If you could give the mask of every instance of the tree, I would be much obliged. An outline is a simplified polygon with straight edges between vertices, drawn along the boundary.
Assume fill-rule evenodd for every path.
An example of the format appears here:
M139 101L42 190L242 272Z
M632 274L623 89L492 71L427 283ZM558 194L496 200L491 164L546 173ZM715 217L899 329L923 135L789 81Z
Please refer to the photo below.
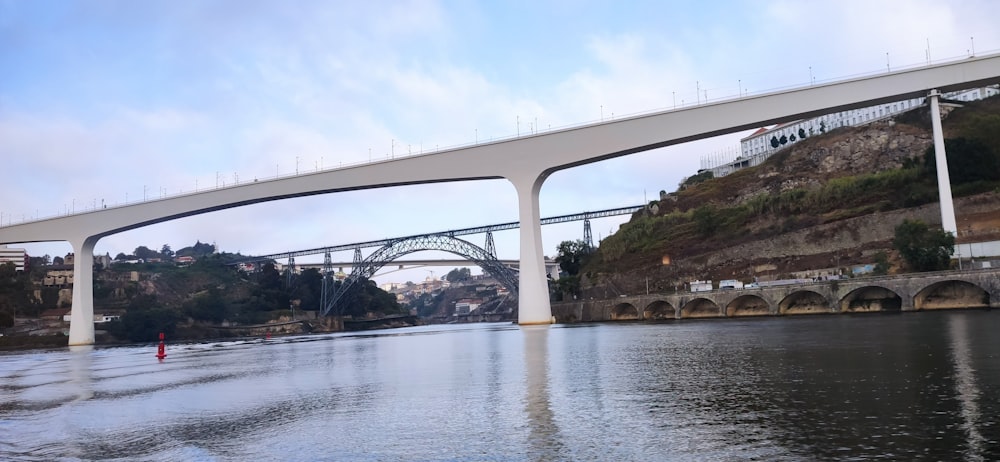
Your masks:
M995 181L1000 180L1000 158L984 143L975 139L956 138L945 140L945 148L947 159L949 177L952 184L959 184L977 181ZM926 150L924 158L924 166L927 172L932 176L936 175L936 163L935 150L933 145Z
M148 260L152 258L158 258L159 254L145 246L139 246L134 250L133 254L138 258L144 260Z
M133 299L127 308L126 314L118 321L109 324L108 330L118 338L125 338L134 342L147 342L157 340L158 334L162 332L169 337L173 336L180 317L177 312L165 308L160 305L153 295L142 295Z
M887 254L883 251L879 251L874 255L875 261L875 265L873 269L874 275L887 275L889 271L890 267Z
M949 268L951 255L954 251L955 236L940 229L930 229L926 223L919 220L905 220L895 228L895 235L892 246L900 253L910 269L918 272L944 270Z
M321 310L320 304L323 276L319 269L313 268L307 268L300 273L296 278L296 283L293 295L300 300L300 308L304 310Z
M583 240L576 240L574 241L563 241L557 247L557 255L555 260L559 265L561 270L569 276L574 276L578 274L583 265L584 259L591 252L587 245Z
M798 138L800 139L804 139L807 137L804 128L799 128L798 133Z
M123 261L128 260L128 256L122 252L121 252L117 254L114 259L116 261Z
M796 141L796 137L793 133L789 138L789 142L794 142Z
M64 265L64 259L62 258L63 257L57 256L53 258L53 265Z
M776 136L772 136L771 141L770 139L770 144L772 147L773 148L778 148L780 145L781 144L779 140Z
M820 124L820 133L825 133L826 129L826 126L825 121L821 121Z
M174 253L171 249L171 248L168 244L164 244L161 249L160 254L165 258L169 259L173 257Z
M446 276L446 280L450 282L457 282L466 281L471 279L471 270L466 267L462 268L456 268L450 271Z
M781 145L784 145L788 143L788 137L784 135L782 135L782 137L778 140Z
M721 224L722 218L715 207L711 205L704 205L694 210L692 217L698 232L705 237L713 235Z

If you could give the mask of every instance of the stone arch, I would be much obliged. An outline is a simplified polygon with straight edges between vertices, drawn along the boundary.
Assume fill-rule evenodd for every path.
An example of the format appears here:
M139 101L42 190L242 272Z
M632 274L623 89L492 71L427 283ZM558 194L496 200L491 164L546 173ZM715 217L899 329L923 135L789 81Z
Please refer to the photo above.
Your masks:
M726 307L726 316L730 317L737 316L763 316L771 314L771 308L769 303L761 297L757 295L748 294L737 297L730 302Z
M638 309L632 304L623 302L616 305L611 311L610 320L635 320L639 319Z
M779 314L805 314L828 313L832 311L829 301L827 298L816 292L808 290L802 290L791 293L779 302Z
M846 313L871 312L885 312L900 311L902 306L902 299L894 290L879 286L865 286L854 290L849 293L842 298L839 303L840 311Z
M945 280L936 282L925 287L916 294L913 301L915 310L955 309L966 308L988 308L990 297L988 292L980 286L966 281L956 280Z
M688 302L681 308L681 318L693 318L716 317L721 317L722 314L720 306L710 299L698 297Z
M658 300L647 305L643 312L643 319L648 320L674 319L676 315L674 306L667 302L662 300Z

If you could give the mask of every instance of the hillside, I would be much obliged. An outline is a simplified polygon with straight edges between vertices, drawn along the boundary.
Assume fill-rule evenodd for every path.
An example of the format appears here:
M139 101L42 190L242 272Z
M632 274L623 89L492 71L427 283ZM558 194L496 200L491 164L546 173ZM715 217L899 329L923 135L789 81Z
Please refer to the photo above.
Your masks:
M800 141L776 153L763 164L720 178L691 177L676 192L662 195L603 242L582 270L582 295L595 297L644 291L648 279L651 291L669 291L695 279L772 279L793 276L833 274L848 266L873 263L876 252L886 252L897 265L890 245L894 228L905 218L918 218L930 224L940 224L936 174L924 155L933 145L927 109L917 109L894 119L851 128L841 128ZM949 153L949 162L960 232L959 243L1000 239L1000 97L951 106L943 122Z

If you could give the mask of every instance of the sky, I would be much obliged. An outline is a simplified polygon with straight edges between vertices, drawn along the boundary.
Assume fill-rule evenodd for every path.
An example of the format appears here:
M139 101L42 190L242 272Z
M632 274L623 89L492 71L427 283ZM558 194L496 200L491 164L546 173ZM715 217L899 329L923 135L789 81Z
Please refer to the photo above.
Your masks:
M1000 1L848 0L836 2L781 0L715 2L467 1L144 1L0 0L0 222L9 223L266 178L295 174L691 104L899 68L1000 51ZM276 201L175 220L105 237L97 243L96 253L129 253L138 246L179 248L206 241L229 253L268 254L519 220L515 191L504 179L366 190ZM703 158L736 148L741 133L651 151L555 172L541 188L540 206L542 217L642 204L697 172ZM559 242L583 238L582 222L543 227L544 252L552 257ZM499 258L518 258L518 231L494 234ZM64 255L72 250L68 243L20 244L32 255ZM381 276L378 282L422 280L432 270L439 276L448 268L429 268ZM606 237L627 220L627 216L592 221L594 239ZM449 254L421 253L412 258L450 258ZM483 246L484 235L465 237ZM350 252L332 258L349 262ZM298 262L320 262L319 255Z

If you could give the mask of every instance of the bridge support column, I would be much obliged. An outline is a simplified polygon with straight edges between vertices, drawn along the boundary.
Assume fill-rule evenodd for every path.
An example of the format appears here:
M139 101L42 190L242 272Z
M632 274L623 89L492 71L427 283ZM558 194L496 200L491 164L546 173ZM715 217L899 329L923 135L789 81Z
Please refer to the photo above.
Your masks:
M95 341L93 309L93 251L98 238L94 237L89 237L78 240L70 240L74 253L74 277L72 293L72 301L70 327L68 342L70 346L79 345L92 345Z
M943 230L957 237L957 224L955 215L945 148L938 100L940 94L936 89L930 91L928 95L934 145L941 217Z
M518 323L522 325L552 324L552 314L549 297L542 244L539 204L539 191L547 175L543 174L536 177L532 175L516 178L508 178L516 188L519 206L520 238L519 302Z

